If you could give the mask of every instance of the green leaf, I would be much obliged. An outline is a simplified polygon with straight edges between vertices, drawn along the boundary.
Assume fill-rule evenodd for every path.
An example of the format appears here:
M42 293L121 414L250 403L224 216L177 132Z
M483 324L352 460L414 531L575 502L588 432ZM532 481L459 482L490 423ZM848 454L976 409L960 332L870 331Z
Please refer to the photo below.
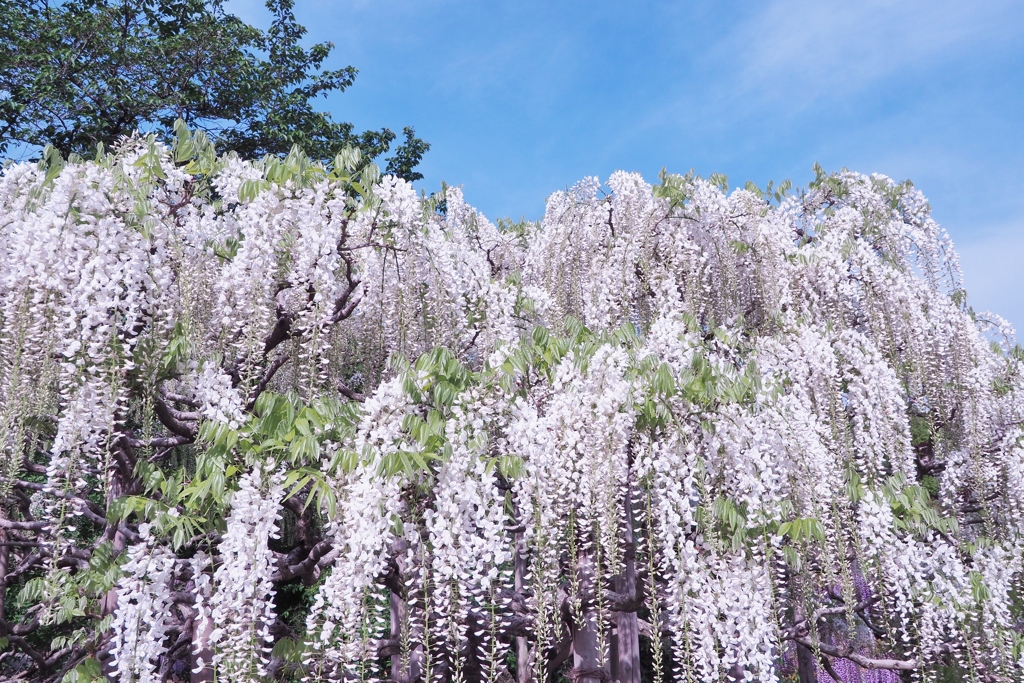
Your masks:
M46 169L46 174L44 180L44 186L49 184L62 172L64 165L64 160L58 150L51 145L47 145L44 149L41 163Z
M777 533L781 536L790 538L795 542L815 540L819 542L823 542L827 539L824 527L818 519L811 517L804 518L799 518L780 524Z
M971 585L973 597L976 603L981 603L989 599L990 595L989 590L984 581L984 577L979 571L971 571L969 574L969 580Z
M802 564L800 555L794 547L786 545L781 549L787 565L796 571L800 570Z
M675 380L670 366L666 363L662 363L656 370L652 384L655 391L659 394L665 396L672 395L675 391Z
M244 203L250 202L257 198L262 192L270 188L270 183L265 180L259 179L249 179L244 181L240 184L238 192L239 200Z
M271 656L276 659L296 664L302 662L302 655L306 650L303 642L289 637L282 637L274 645Z
M67 672L62 679L62 683L91 683L105 680L100 663L94 658L91 655L75 666L72 670Z

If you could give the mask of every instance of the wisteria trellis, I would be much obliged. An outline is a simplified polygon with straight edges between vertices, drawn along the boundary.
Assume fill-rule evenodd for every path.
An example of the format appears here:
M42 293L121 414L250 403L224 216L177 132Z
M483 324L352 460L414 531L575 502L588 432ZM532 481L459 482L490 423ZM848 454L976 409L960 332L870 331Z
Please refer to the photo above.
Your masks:
M879 176L823 173L800 194L725 189L721 179L665 175L657 186L624 172L551 195L542 222L494 225L466 204L455 187L425 198L348 150L327 170L299 154L256 162L215 156L203 135L180 128L173 146L137 137L91 162L48 154L42 163L9 165L0 179L0 644L0 678L40 680L216 680L573 681L868 680L1022 680L1023 355L1003 320L969 310L952 245L916 188Z

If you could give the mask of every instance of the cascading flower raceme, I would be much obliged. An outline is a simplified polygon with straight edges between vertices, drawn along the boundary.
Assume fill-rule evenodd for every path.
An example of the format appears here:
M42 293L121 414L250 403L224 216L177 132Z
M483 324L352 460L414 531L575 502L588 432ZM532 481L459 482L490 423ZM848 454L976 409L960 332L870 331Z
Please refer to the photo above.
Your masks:
M551 194L543 220L490 223L452 186L426 197L348 148L326 167L295 152L254 162L215 153L205 136L179 126L172 145L136 135L90 162L46 152L40 164L11 164L0 177L0 595L0 637L15 655L0 655L0 678L141 681L158 680L471 682L805 680L1024 680L1024 354L1004 319L970 309L954 248L917 189L882 176L822 172L801 192L726 189L724 178L663 175L658 186L623 171Z
M139 531L141 541L127 550L127 561L122 566L124 575L117 584L118 605L111 627L113 633L112 652L112 670L120 680L154 683L161 680L157 665L164 651L163 644L170 630L169 615L173 600L172 595L176 558L169 550L155 543L155 539L150 535L148 525L143 524Z
M214 627L209 638L209 644L213 651L212 664L218 676L233 681L257 681L265 679L267 662L273 642L271 631L276 619L273 604L275 592L272 580L274 557L267 544L278 537L276 526L283 490L283 474L272 470L274 463L269 461L265 466L270 472L263 472L259 464L240 478L238 488L232 496L230 513L226 520L227 529L218 547L221 559L212 576L212 593L208 600L209 618Z

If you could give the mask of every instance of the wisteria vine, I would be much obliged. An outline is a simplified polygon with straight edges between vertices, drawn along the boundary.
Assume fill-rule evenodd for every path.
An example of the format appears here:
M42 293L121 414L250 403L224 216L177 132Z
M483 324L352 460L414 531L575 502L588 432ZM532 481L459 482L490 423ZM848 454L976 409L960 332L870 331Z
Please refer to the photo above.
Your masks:
M46 152L41 163L7 165L0 180L0 672L4 680L505 682L776 681L1024 681L1024 355L1005 320L970 309L953 245L914 186L879 176L822 172L806 190L726 189L724 179L663 174L659 185L622 171L551 195L542 221L494 224L465 203L458 187L423 196L347 148L326 168L300 153L257 161L215 155L206 137L180 126L172 144L137 136L89 161Z

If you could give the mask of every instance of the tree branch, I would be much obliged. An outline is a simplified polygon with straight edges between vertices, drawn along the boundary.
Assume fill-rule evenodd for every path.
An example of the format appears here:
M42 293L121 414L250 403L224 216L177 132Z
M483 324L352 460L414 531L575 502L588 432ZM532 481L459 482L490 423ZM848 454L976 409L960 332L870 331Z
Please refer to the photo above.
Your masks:
M289 359L290 355L286 353L279 353L269 367L264 371L263 376L257 385L253 388L246 406L246 412L252 411L258 398L266 388L277 372Z
M359 402L364 402L366 397L362 393L352 390L343 380L337 379L337 388L340 393L351 400Z
M305 559L298 563L282 567L270 578L274 582L287 581L294 578L306 575L319 565L321 559L328 555L334 546L330 539L324 539L312 547Z
M177 411L173 411L160 396L154 394L155 411L160 422L170 431L174 434L189 440L189 442L194 441L196 433L195 425L191 425L176 418L175 413L182 414Z
M23 522L10 520L0 517L0 528L27 531L43 531L50 523L43 521Z
M861 667L868 669L881 669L903 671L912 671L920 668L920 661L916 659L910 660L886 659L878 659L865 656L853 651L852 647L848 646L842 649L813 639L808 636L792 636L791 639L807 648L819 651L826 655L849 660Z

